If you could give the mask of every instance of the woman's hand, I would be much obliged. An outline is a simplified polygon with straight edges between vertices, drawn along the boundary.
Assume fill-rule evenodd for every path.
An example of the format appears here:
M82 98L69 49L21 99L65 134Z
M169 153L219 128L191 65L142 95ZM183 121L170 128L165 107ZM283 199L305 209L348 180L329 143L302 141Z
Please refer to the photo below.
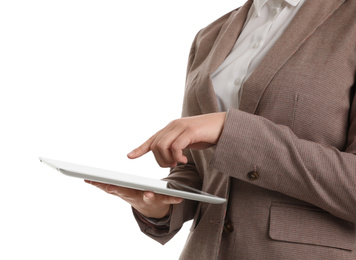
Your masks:
M162 167L173 167L180 163L187 163L187 159L183 154L184 148L199 149L205 149L217 143L222 131L225 122L226 112L216 113L178 119L173 121L154 135L140 146L127 155L129 158L134 159L139 157L150 151L153 152L158 163ZM169 215L171 205L181 203L183 199L154 193L147 191L142 191L106 184L90 181L85 181L103 190L108 193L118 196L130 204L134 208L143 215L150 218L162 218Z
M171 204L177 204L181 203L183 199L154 193L147 191L142 191L110 185L86 180L86 182L95 186L110 194L116 195L130 204L134 208L143 215L149 218L155 218L159 219L169 215L170 209Z
M179 163L187 163L187 158L183 155L183 151L185 148L189 148L198 150L205 149L216 144L221 134L225 122L226 112L221 112L219 113L215 113L178 119L173 121L154 135L140 146L128 154L129 159L135 159L151 151L153 152L157 162L162 167L175 167Z

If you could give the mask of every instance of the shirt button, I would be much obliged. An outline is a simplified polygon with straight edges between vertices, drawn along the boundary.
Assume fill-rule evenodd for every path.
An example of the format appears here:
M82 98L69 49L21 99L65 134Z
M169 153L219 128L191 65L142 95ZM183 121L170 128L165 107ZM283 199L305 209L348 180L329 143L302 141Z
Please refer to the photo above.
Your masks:
M251 171L253 172L250 172L247 174L249 179L253 181L258 179L259 178L259 174L255 171Z
M257 49L260 45L259 41L258 43L257 41L255 44L254 43L252 47L255 49Z
M238 77L234 82L235 85L239 85L241 82L241 81Z
M225 218L224 227L224 232L228 233L232 233L234 230L234 228L230 220L226 219Z

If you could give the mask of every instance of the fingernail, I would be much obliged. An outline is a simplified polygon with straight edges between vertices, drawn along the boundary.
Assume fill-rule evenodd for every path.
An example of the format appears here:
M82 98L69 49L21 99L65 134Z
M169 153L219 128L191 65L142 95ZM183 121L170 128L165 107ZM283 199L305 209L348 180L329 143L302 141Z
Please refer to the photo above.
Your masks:
M128 157L130 157L134 156L135 152L134 150L127 154Z
M145 193L144 191L144 197L148 199L152 199L154 197L154 193L146 191Z
M115 188L113 186L109 185L106 186L106 191L109 193L116 193L115 190Z
M175 203L179 204L180 203L184 200L181 198L176 198L175 201Z

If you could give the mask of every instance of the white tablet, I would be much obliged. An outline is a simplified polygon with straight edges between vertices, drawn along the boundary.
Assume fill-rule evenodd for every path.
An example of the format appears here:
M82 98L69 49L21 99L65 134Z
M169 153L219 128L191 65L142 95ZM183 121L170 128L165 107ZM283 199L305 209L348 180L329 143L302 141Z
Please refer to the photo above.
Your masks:
M215 204L225 203L226 199L215 196L176 182L152 179L150 178L127 174L85 166L70 163L66 162L43 158L39 157L40 161L56 169L66 175L83 179L129 188L147 191L151 191L160 194L168 195L193 200Z

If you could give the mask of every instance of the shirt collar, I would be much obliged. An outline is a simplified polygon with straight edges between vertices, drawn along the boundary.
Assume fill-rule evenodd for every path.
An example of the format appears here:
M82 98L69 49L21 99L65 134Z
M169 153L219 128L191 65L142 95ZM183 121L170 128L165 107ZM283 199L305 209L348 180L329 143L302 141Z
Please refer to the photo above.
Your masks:
M260 12L262 8L268 1L269 0L254 0L253 5L254 3L254 7L259 17ZM293 6L299 5L297 4L302 0L282 0L282 2L284 1L290 5Z

